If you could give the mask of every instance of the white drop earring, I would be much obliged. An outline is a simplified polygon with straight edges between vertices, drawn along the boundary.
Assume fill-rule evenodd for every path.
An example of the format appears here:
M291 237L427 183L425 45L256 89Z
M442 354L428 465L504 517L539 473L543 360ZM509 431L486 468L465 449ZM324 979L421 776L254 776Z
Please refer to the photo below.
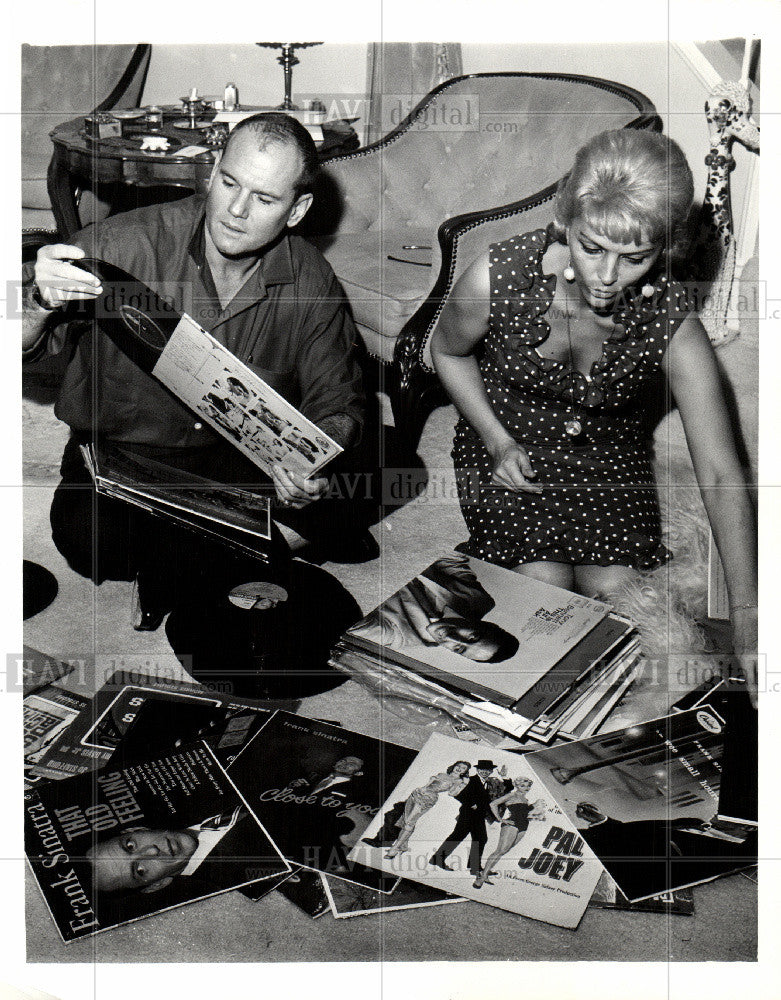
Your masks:
M642 296L646 298L650 298L654 295L655 289L653 285L647 283L642 286L641 291Z
M563 273L564 278L567 282L572 283L575 279L576 275L571 263L564 268Z

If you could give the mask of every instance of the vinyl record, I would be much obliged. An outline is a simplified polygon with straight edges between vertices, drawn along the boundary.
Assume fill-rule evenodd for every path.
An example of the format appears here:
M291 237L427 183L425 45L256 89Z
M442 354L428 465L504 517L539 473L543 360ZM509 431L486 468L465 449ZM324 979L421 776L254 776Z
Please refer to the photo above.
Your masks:
M149 374L181 318L181 314L143 282L117 266L96 258L84 258L73 263L99 278L103 287L102 294L95 299L94 314L99 329L142 370Z
M206 594L177 604L168 616L165 628L174 653L188 672L207 687L217 684L236 695L264 699L298 699L331 690L345 681L346 676L330 665L330 652L342 633L360 617L360 609L354 598L336 578L321 568L303 562L293 561L283 588L269 581L265 582L266 592L286 592L286 598L270 608L248 609L236 605L227 592L215 598ZM249 588L259 588L263 581L256 581Z

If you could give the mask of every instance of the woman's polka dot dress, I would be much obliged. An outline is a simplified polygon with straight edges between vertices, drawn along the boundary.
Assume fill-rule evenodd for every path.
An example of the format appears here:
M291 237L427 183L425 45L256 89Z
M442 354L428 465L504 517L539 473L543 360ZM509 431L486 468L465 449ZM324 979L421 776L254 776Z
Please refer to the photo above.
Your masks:
M491 308L489 331L481 347L480 366L490 401L502 425L528 451L542 494L517 493L491 484L491 460L480 438L463 418L457 425L453 451L462 510L470 535L467 553L506 566L543 560L573 564L626 565L641 569L653 569L670 557L660 540L660 518L650 460L650 440L641 420L649 402L638 394L656 373L671 336L688 313L683 287L660 274L648 299L632 288L614 312L615 325L588 377L560 362L541 355L536 349L550 333L545 314L552 304L557 278L542 272L542 258L552 239L543 228L490 246ZM583 430L573 439L564 427L574 414Z

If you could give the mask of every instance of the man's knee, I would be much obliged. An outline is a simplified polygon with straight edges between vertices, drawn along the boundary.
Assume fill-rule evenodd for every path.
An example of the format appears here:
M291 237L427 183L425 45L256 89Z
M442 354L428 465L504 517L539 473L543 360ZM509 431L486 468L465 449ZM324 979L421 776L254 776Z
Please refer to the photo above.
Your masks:
M68 496L61 484L55 492L50 511L50 523L54 545L72 569L81 576L92 577L92 518L79 513L72 497ZM68 492L77 488L71 487Z
M74 572L99 584L108 579L127 580L131 579L127 549L127 528L120 522L127 519L127 515L120 516L119 520L94 505L94 494L91 488L62 482L55 492L50 511L50 523L54 545Z

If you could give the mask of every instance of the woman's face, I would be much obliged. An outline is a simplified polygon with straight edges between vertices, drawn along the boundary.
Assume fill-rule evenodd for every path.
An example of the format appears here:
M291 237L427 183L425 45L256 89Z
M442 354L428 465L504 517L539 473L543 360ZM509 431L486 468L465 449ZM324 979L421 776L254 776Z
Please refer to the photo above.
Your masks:
M575 273L575 280L586 304L595 312L607 312L611 310L619 294L629 287L641 282L654 265L662 249L661 242L621 243L613 242L591 226L583 218L577 218L567 230L567 240L571 256L571 265Z
M464 777L468 773L469 769L469 765L464 763L459 763L454 767L453 774L457 777Z
M531 787L533 783L530 779L526 778L515 778L514 783L516 790L523 793L528 792Z

